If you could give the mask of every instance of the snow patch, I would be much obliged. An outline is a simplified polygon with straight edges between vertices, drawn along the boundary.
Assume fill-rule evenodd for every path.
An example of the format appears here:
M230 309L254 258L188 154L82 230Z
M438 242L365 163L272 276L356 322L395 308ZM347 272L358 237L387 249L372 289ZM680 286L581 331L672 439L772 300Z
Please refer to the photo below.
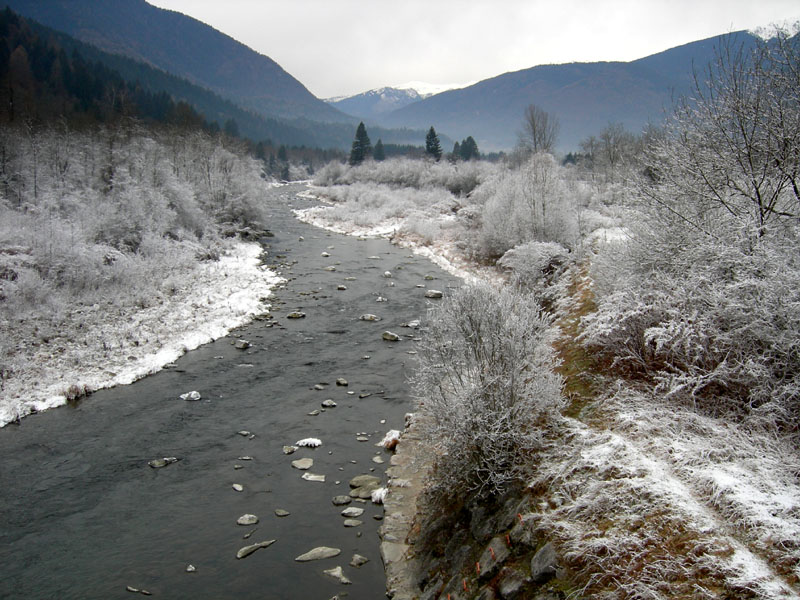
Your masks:
M32 413L64 405L70 389L83 393L130 383L156 372L189 351L223 336L270 308L265 301L273 287L284 280L260 264L262 249L259 244L235 241L229 244L219 260L199 263L176 293L153 306L122 317L110 306L87 307L82 315L80 335L85 344L74 343L59 354L43 346L32 358L26 368L18 370L13 378L6 380L0 404L0 427ZM138 332L135 341L128 334L132 331ZM106 340L113 340L113 347L107 347Z

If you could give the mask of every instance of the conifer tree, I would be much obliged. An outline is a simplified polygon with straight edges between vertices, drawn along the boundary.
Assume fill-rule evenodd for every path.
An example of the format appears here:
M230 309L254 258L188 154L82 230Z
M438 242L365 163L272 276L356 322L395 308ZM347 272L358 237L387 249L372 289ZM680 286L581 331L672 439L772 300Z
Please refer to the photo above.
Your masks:
M455 162L461 159L461 148L459 142L455 141L451 156L451 162Z
M357 128L354 140L352 146L349 161L349 165L357 165L361 163L372 154L372 147L365 127L363 122L360 122Z
M381 139L379 138L374 148L373 157L375 161L382 161L386 159L384 147Z
M465 140L462 141L460 148L460 158L466 161L479 158L479 153L477 144L472 136L468 136Z
M433 126L432 125L426 136L426 141L425 148L426 154L432 157L437 161L439 161L442 155L442 148L438 137Z

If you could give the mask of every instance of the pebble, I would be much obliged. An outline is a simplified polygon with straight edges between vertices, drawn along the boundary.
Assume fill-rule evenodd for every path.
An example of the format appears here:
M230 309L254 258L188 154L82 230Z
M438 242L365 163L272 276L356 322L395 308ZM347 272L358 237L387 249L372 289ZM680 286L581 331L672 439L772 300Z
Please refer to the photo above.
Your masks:
M294 468L301 470L307 470L312 467L314 462L312 458L303 458L296 460L291 463Z
M330 558L338 556L341 551L339 548L320 546L313 549L293 559L298 562L305 562Z
M267 540L251 545L240 548L237 552L236 557L238 559L244 558L248 556L259 549L268 547L273 544L276 540Z
M237 519L237 524L240 525L245 526L257 524L259 520L257 516L252 514L244 514Z
M321 412L319 409L315 409L306 414L309 416L318 416Z
M290 512L287 511L283 509L276 509L274 512L276 516L281 517L285 517L290 515Z
M152 468L162 468L174 463L180 460L176 457L165 457L163 458L159 458L148 461L148 465Z
M336 579L341 583L346 585L352 583L344 574L341 566L338 566L331 569L324 570L323 573Z
M243 490L244 489L242 485L237 483L232 484L232 486L233 489L238 492L242 492Z
M354 554L349 564L353 567L358 568L369 562L369 559L363 556L358 554Z

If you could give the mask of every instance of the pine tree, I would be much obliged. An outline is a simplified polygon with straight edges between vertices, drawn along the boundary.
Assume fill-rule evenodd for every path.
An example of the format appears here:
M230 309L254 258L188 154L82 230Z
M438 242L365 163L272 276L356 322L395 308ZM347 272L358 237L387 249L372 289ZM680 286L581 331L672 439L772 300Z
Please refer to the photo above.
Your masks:
M459 142L455 141L451 156L451 162L455 162L461 159L461 148Z
M360 122L357 128L354 140L352 146L349 161L349 165L358 165L371 155L372 151L372 147L365 127L363 122Z
M381 139L379 138L374 148L373 157L375 161L382 161L386 159L384 147Z
M438 137L433 126L432 125L426 136L425 150L427 155L432 156L437 161L439 161L442 155L442 148Z
M467 136L469 137L462 141L460 149L460 155L461 159L466 161L479 158L479 153L477 144L471 136Z

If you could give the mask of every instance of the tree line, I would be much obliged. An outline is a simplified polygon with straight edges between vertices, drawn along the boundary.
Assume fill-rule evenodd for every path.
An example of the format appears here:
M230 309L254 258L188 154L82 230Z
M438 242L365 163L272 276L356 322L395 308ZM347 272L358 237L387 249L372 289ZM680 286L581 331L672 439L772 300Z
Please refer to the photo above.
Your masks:
M389 156L396 156L400 155L413 157L418 156L424 156L438 162L444 155L439 137L432 125L427 132L423 152L420 147L391 145L391 151L387 152L387 147L380 138L373 148L365 126L362 120L357 127L348 162L352 166L360 164L365 160L370 158L376 161L383 161ZM453 162L460 160L466 161L481 159L477 144L471 135L460 142L455 142L453 150L448 156L449 160Z

